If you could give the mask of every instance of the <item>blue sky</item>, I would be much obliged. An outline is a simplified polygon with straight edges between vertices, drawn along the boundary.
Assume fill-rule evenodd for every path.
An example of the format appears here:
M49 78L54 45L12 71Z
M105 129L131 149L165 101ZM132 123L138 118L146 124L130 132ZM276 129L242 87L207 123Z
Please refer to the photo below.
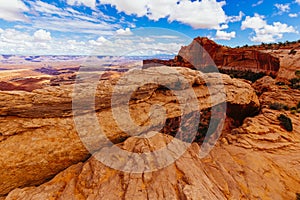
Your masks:
M0 0L0 54L65 54L89 54L114 55L137 54L141 55L161 53L175 54L182 45L186 45L196 36L206 36L224 45L234 46L248 44L256 44L300 39L300 28L299 24L300 18L300 0L286 0L278 1L264 0L246 1L226 0L222 1L212 0L103 0L45 0L41 1L15 0Z

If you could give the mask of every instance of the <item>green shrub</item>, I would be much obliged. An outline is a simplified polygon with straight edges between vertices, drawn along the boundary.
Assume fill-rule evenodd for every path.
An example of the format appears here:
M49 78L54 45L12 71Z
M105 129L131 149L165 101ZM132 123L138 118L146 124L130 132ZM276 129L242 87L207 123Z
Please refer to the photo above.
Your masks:
M293 127L292 122L290 118L283 114L281 114L277 119L279 120L281 124L286 130L290 132L293 131Z
M300 108L298 108L297 111L297 113L300 113Z
M291 110L295 110L296 112L297 108L295 107L291 107Z
M300 77L300 70L296 70L295 73L296 76L299 77Z
M269 108L273 110L281 110L289 107L285 105L280 103L274 102L276 103L273 103L269 104Z
M284 104L283 109L287 111L289 110L289 107L286 105L285 106Z
M294 49L291 49L289 53L289 55L294 55L298 52Z
M291 114L296 114L298 112L295 110L291 110Z
M259 79L267 75L267 74L263 72L259 72L257 73L250 70L240 71L242 70L228 69L224 69L220 68L219 71L221 73L230 75L232 77L236 78L240 78L248 80L252 82L254 82ZM270 75L271 77L271 74Z
M290 85L289 86L293 89L300 89L300 78L295 78L288 80L290 81Z

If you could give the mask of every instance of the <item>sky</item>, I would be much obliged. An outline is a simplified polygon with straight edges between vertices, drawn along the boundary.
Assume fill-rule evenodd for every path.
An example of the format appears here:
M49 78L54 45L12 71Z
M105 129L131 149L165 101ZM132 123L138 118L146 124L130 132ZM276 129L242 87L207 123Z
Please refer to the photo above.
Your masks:
M300 0L283 0L279 1L263 0L246 1L228 0L0 0L0 54L43 55L137 55L164 54L176 54L181 46L188 45L196 36L207 37L221 44L233 47L238 46L264 43L292 41L300 39Z

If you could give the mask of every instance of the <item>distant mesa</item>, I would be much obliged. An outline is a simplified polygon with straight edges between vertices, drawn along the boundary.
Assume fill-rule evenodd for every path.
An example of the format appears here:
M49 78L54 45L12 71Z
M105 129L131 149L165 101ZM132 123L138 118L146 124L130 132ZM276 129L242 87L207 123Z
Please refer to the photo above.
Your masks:
M40 56L30 56L25 58L26 61L37 62L41 62L41 60L36 60L40 58Z
M5 59L8 59L14 55L3 55L1 56Z
M276 76L278 72L280 67L280 63L279 59L267 53L262 52L254 49L238 48L232 48L220 45L206 37L196 37L190 45L182 47L179 52L177 56L173 59L169 60L158 60L160 59L144 60L143 63L144 67L149 67L159 65L178 66L187 67L193 69L197 69L206 72L208 69L208 72L214 71L213 66L217 67L220 70L246 71L250 71L254 73L263 73ZM210 68L211 66L212 70L206 68Z
M49 75L60 75L61 73L57 70L50 66L46 67L44 67L37 69L34 70L34 71Z

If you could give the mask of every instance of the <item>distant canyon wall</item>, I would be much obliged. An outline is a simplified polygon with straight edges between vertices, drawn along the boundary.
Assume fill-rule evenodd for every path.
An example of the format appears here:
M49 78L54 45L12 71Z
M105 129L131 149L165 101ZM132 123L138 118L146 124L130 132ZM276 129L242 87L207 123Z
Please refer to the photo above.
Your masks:
M179 66L191 68L200 70L210 66L216 66L220 69L228 69L245 71L249 70L256 73L263 72L263 73L277 75L280 67L280 63L279 59L267 53L264 53L257 50L238 48L233 48L222 46L207 38L196 37L190 45L182 47L179 52L177 56L173 59L167 61L165 60L160 60L156 59L152 60L144 60L144 66L154 66L157 64L162 64L170 66Z

